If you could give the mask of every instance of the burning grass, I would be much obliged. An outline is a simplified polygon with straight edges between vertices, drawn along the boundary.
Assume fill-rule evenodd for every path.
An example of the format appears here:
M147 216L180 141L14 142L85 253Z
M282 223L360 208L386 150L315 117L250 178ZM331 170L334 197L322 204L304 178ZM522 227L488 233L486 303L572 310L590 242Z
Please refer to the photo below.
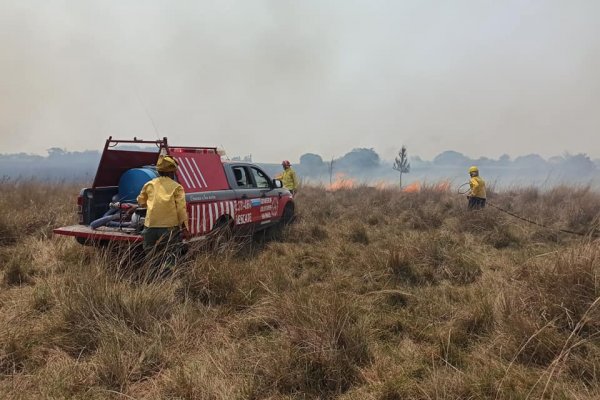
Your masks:
M352 183L336 189L304 187L297 197L298 220L274 239L235 244L214 254L200 251L180 265L174 275L160 280L142 279L118 252L81 247L69 239L50 237L50 227L74 222L73 188L52 186L34 182L1 182L0 205L6 209L18 203L15 213L4 213L0 222L0 286L0 397L5 398L40 398L327 399L535 398L598 398L600 394L600 299L598 241L592 237L579 237L523 223L493 208L467 213L465 201L450 192L447 185L422 185L416 190L399 191L386 186L368 187ZM556 229L562 227L588 233L597 227L600 195L587 188L558 188L546 192L533 188L491 194L491 203Z

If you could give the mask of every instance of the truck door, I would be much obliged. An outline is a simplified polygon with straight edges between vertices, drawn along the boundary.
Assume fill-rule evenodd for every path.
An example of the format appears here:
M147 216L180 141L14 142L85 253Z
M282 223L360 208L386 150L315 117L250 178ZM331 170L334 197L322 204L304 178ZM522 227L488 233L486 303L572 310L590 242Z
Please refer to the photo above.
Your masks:
M267 224L277 219L278 215L279 197L279 192L271 187L271 180L267 174L259 168L254 166L250 166L250 169L254 183L259 192L259 199L260 203L256 217L255 223L262 224Z
M261 192L256 186L253 179L252 174L248 166L244 165L233 165L232 170L234 175L235 181L234 189L236 193L237 203L235 213L235 224L239 226L250 226L259 221L259 211Z

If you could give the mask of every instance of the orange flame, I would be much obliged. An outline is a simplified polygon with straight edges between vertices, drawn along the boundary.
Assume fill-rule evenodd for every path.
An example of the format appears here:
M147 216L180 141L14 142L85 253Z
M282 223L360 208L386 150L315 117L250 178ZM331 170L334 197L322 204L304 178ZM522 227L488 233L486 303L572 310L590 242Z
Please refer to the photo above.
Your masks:
M397 186L389 182L383 181L376 181L373 187L378 190L387 190L397 188Z
M450 182L446 181L442 181L430 186L425 186L425 188L437 192L447 192L450 190L451 186ZM410 184L403 188L403 192L410 193L415 193L419 192L424 188L420 182L417 181Z
M420 192L421 188L421 186L420 182L417 181L410 184L403 188L402 191L408 193L415 193Z
M334 181L329 185L328 184L327 190L334 191L344 189L351 189L356 187L357 183L355 179L347 177L344 173L336 173Z
M451 188L451 183L447 181L441 181L434 184L429 184L423 185L420 181L415 181L402 188L401 191L407 193L417 193L423 190L429 190L437 192L448 192ZM326 190L330 191L334 191L348 189L352 189L358 187L359 185L356 179L349 177L344 173L340 172L335 174L335 178L331 184L326 186ZM398 185L390 182L381 180L382 181L376 181L369 186L379 190L388 190L392 189L397 190Z
M442 182L438 182L434 187L434 190L438 192L446 192L450 191L451 186L450 182L446 181L440 181Z

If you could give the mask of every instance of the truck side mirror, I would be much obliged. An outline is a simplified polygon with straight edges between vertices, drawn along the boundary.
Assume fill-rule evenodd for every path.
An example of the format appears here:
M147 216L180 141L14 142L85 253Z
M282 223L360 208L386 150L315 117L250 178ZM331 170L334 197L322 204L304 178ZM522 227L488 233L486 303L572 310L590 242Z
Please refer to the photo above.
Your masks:
M281 180L279 179L274 179L272 181L274 189L275 188L279 188L277 189L283 188L283 184Z

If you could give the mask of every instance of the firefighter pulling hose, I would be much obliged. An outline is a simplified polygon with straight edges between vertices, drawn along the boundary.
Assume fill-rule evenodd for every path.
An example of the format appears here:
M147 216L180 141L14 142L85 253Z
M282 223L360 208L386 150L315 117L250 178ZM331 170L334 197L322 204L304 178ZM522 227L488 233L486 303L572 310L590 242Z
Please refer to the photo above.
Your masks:
M494 204L486 201L485 183L479 176L479 171L477 167L473 166L468 170L471 177L470 182L466 182L458 187L457 191L459 195L466 195L469 201L468 206L468 210L481 209L487 205L501 212L525 222L547 229L578 236L592 236L594 237L598 235L598 230L594 229L587 232L578 232L566 229L558 228L553 228L548 226L516 214ZM469 189L464 191L464 188L469 184Z
M470 188L469 192L467 196L468 200L468 208L472 210L477 209L481 209L485 207L486 203L486 191L485 182L479 175L479 169L475 166L469 167L470 183L469 181Z

